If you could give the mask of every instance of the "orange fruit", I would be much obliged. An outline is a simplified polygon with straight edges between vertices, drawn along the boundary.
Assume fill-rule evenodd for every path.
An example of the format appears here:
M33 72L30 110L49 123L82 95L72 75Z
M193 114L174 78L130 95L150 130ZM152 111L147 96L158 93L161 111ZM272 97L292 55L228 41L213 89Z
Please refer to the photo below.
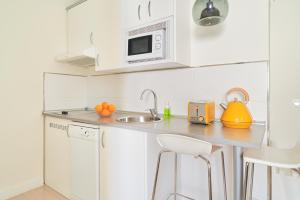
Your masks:
M108 110L111 112L115 112L116 110L116 106L112 104L111 103L108 107Z
M97 104L99 105L96 105L95 109L98 114L100 114L102 112L103 108L102 104Z
M112 115L111 114L111 112L109 110L105 109L103 109L101 113L101 116L105 116L104 117Z
M103 102L102 105L103 109L108 109L109 104L107 102Z

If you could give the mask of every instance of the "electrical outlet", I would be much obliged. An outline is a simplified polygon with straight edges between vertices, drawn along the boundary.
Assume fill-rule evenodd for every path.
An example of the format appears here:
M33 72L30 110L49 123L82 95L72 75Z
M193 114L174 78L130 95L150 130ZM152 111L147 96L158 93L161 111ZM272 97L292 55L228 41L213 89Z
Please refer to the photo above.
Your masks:
M299 173L296 171L292 169L286 169L280 168L276 168L275 171L276 174L283 176L298 178L300 178L300 173Z
M292 170L292 176L296 178L300 178L300 171L297 172L296 170Z
M275 172L276 170L276 174L284 176L293 176L293 171L291 169L277 168L276 168Z
M292 102L295 107L300 107L300 99L293 99L293 101Z

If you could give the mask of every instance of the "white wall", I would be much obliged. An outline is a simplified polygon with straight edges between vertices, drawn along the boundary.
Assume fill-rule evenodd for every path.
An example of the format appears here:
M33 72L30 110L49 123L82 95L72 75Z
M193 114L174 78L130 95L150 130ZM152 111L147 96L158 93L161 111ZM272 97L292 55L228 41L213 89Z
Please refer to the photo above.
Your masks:
M0 91L0 108L1 112L0 119L1 123L0 140L0 199L3 200L17 193L22 192L37 186L43 183L43 119L42 115L43 107L43 71L67 73L85 74L85 69L77 68L59 64L54 61L56 55L65 51L66 40L64 36L65 32L64 12L65 2L61 0L42 1L40 0L28 0L24 1L14 0L8 1L1 1L0 12Z

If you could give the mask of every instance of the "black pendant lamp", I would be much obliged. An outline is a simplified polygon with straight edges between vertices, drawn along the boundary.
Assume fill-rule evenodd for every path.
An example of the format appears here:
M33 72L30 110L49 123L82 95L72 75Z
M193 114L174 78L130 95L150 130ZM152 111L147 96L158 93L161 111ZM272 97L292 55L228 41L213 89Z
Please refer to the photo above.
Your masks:
M196 24L202 26L211 26L216 25L224 21L228 14L228 1L226 0L196 0L196 1L193 7L193 19Z

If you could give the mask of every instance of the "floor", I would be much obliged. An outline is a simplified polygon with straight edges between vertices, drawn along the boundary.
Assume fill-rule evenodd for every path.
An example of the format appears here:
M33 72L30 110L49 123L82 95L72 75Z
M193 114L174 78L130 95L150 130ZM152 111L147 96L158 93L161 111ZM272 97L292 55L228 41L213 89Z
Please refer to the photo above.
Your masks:
M10 199L8 200L68 200L68 199L64 197L47 186L43 186L43 187L38 188L25 193Z

